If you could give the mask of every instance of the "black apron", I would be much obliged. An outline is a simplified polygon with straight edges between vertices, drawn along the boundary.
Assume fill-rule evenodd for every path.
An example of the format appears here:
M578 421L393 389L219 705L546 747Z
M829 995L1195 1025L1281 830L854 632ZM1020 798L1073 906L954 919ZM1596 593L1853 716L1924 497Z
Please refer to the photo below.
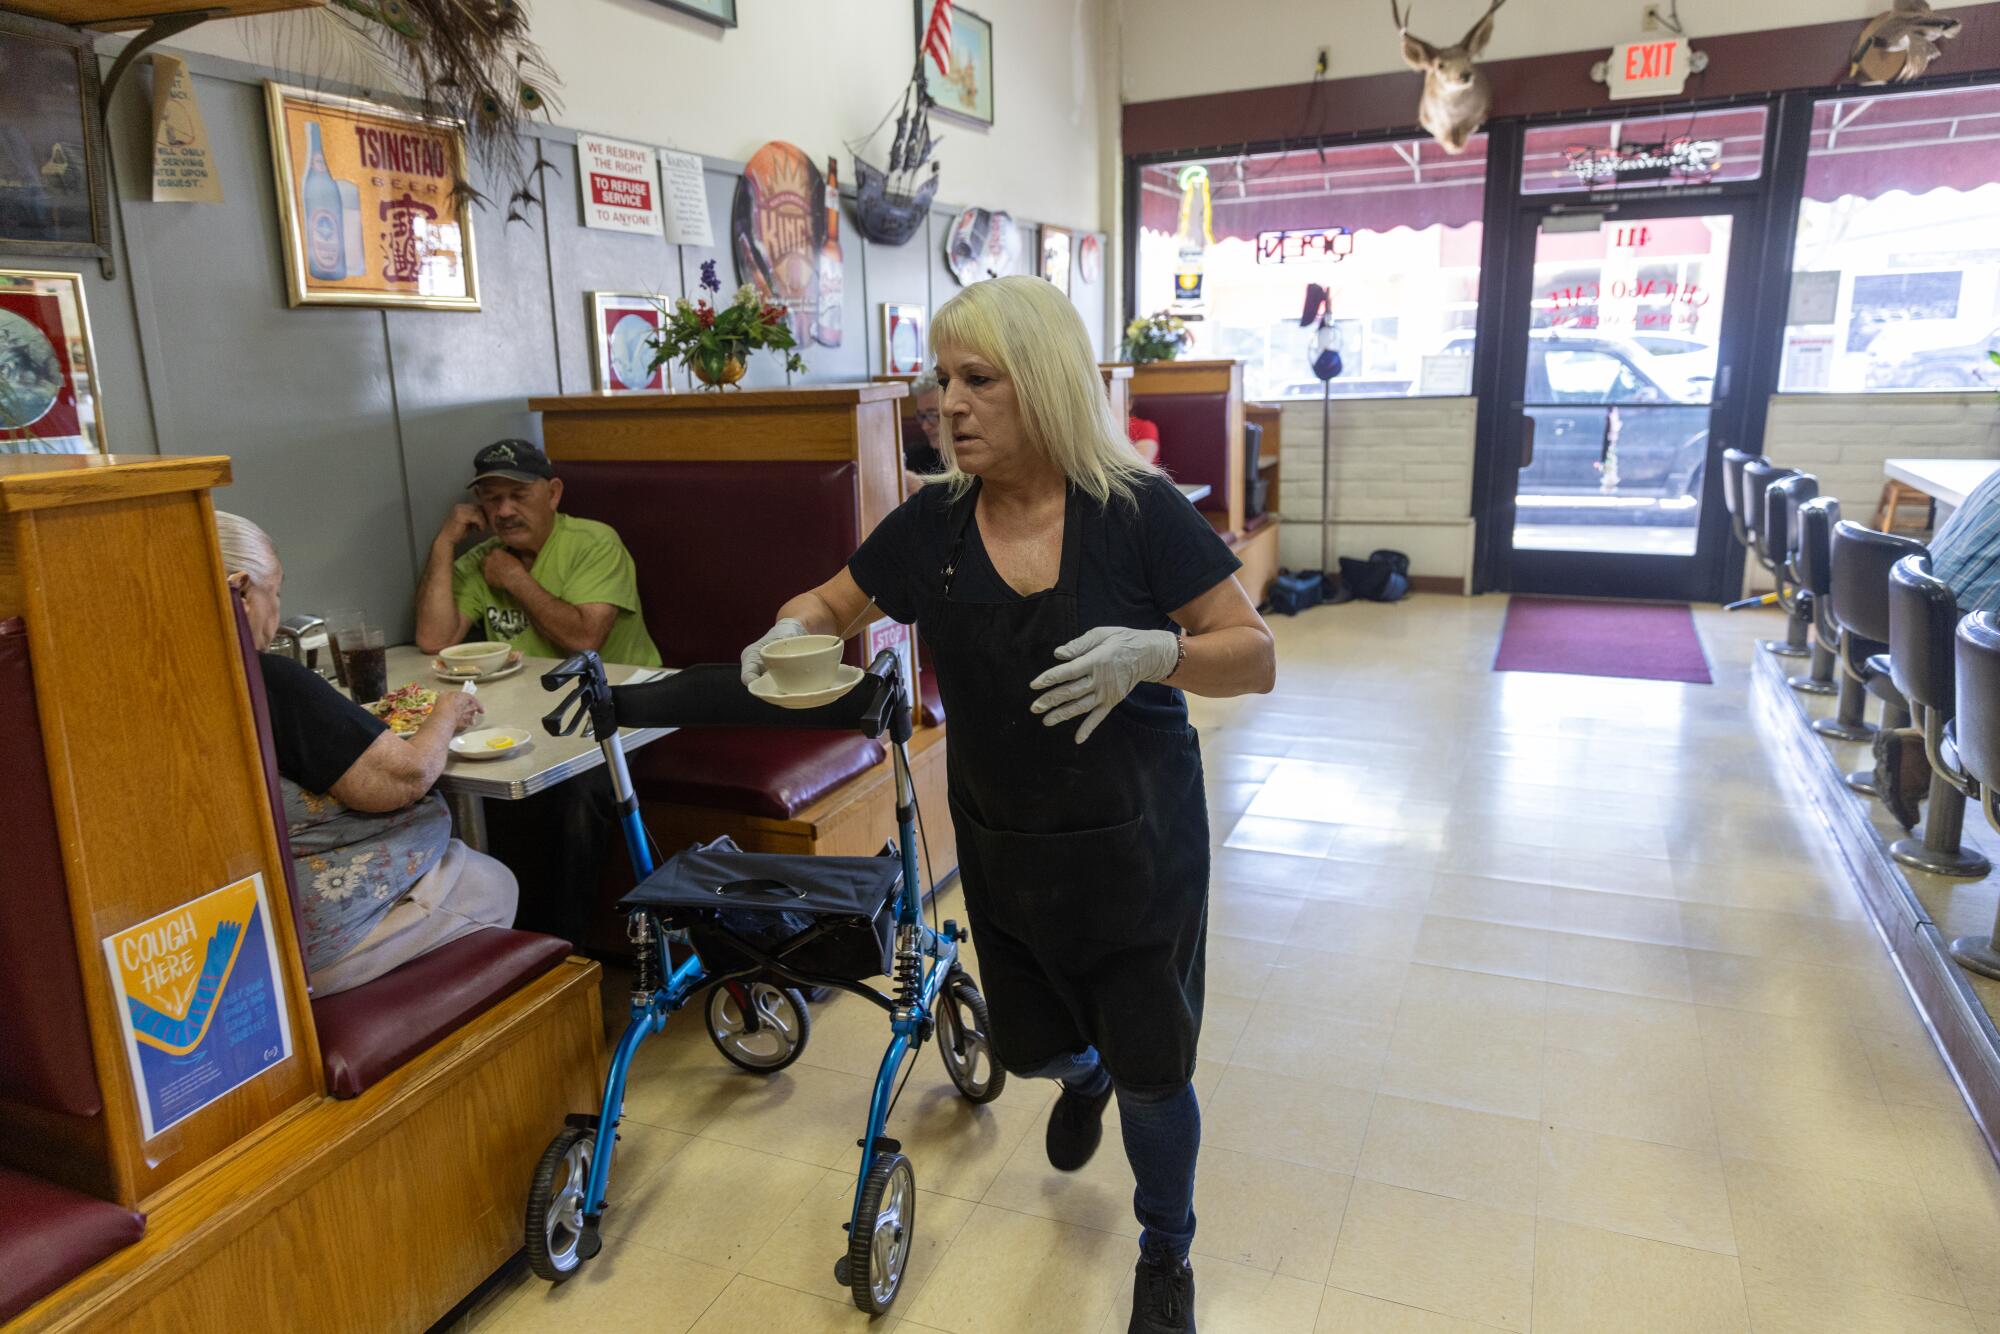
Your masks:
M1198 741L1191 726L1168 730L1132 720L1121 706L1080 746L1075 739L1081 718L1048 728L1030 708L1038 693L1028 683L1057 663L1053 650L1082 633L1077 598L1082 522L1075 488L1066 501L1061 571L1055 588L1024 598L982 603L953 596L951 581L973 528L978 488L965 497L950 557L918 607L927 670L935 670L947 717L948 777L966 904L991 1017L994 1056L1005 1069L1028 1070L1092 1043L1117 1081L1141 1089L1176 1089L1192 1076L1203 1007L1209 836Z

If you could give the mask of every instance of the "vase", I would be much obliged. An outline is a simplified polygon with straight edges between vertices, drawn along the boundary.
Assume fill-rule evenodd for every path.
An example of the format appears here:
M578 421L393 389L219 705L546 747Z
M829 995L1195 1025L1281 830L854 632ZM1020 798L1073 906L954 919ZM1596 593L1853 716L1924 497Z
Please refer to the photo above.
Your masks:
M688 364L694 375L708 388L718 390L736 385L747 372L747 350L740 345L730 345L719 352L711 353L697 352L689 358Z

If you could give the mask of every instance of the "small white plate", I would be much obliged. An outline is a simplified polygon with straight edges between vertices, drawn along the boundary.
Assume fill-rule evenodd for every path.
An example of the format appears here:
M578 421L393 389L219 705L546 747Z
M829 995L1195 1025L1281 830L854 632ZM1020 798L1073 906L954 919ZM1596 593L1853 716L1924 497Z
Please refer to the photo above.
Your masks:
M446 670L443 658L434 658L431 667L434 675L441 680L457 682L470 682L481 684L510 676L522 670L525 664L522 655L516 650L501 668L482 675Z
M859 683L865 674L862 668L842 663L836 670L834 685L821 690L788 694L779 691L774 680L768 673L754 679L749 687L752 694L762 700L788 709L809 709L828 704L842 697Z
M468 760L490 760L506 758L527 751L533 745L533 734L525 729L509 727L491 727L470 730L451 738L450 749L455 755ZM492 744L503 740L509 744L497 745Z

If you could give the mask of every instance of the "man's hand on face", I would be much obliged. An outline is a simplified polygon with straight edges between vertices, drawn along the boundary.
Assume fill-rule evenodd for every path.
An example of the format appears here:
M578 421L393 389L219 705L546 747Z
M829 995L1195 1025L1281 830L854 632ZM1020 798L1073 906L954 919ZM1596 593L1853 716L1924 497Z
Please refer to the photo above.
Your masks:
M472 534L485 532L487 528L485 516L477 504L459 503L454 505L441 525L438 534L438 541L454 546Z
M512 593L524 582L532 582L532 577L526 565L515 555L504 546L496 546L482 560L482 574L490 587Z

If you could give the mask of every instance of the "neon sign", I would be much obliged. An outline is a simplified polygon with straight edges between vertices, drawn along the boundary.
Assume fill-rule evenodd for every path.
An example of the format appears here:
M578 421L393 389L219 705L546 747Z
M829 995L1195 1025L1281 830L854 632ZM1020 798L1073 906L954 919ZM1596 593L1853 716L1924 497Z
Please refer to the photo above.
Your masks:
M1352 229L1345 227L1305 230L1277 230L1260 232L1256 245L1256 259L1258 263L1286 263L1298 260L1313 260L1325 262L1339 262L1352 253L1354 241Z
M1683 138L1670 141L1625 144L1614 147L1573 147L1564 151L1569 171L1587 185L1610 181L1643 181L1676 178L1705 178L1713 175L1721 164L1722 145L1720 140Z

